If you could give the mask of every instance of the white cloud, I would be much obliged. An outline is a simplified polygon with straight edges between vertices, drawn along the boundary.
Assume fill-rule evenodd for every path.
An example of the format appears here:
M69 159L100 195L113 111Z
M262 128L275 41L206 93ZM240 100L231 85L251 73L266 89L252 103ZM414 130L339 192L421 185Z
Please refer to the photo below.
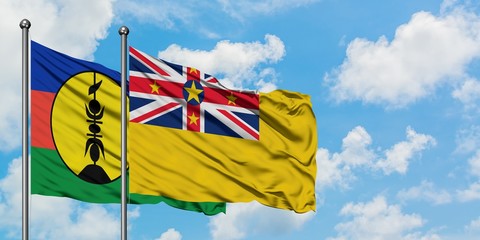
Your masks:
M428 181L424 181L418 186L412 187L408 189L403 189L397 193L397 198L402 201L415 200L422 200L426 201L431 202L435 205L438 205L450 203L452 199L451 195L445 190L436 190L434 184Z
M414 156L429 147L437 144L434 138L428 135L420 134L416 133L411 127L407 127L407 141L403 141L394 145L393 147L387 150L385 154L387 158L382 159L377 162L375 167L382 169L384 173L388 175L395 171L402 174L405 174L408 168L409 162Z
M364 165L370 165L375 158L375 154L372 150L368 149L372 142L371 136L367 132L363 127L358 126L351 130L347 135L342 141L342 151L339 156L346 164L354 167Z
M351 171L350 167L343 162L339 157L331 157L328 150L323 148L319 148L316 155L317 166L316 187L319 192L324 189L328 187L337 185L342 188L348 188L349 183L355 179L355 177ZM334 153L334 156L338 156L338 153Z
M475 151L480 148L480 126L476 125L473 125L468 128L462 129L458 131L456 137L455 141L457 146L456 147L455 151L456 153L460 153L467 154Z
M466 226L465 227L466 232L472 233L473 232L479 233L480 235L480 216L478 219L474 220L473 220Z
M351 217L351 220L337 224L334 229L338 232L337 237L329 239L367 239L371 240L380 239L426 239L421 237L421 234L417 232L412 232L413 230L423 226L425 224L425 220L417 214L403 214L399 205L389 205L383 196L377 196L372 201L365 203L348 203L340 210L340 215L348 217ZM430 234L428 235L435 236Z
M25 1L7 0L1 2L5 5L0 8L1 17L10 21L1 21L3 26L13 35L21 36L18 24L11 24L19 22L23 18L27 18L31 21L32 25L30 29L32 39L70 55L80 58L92 58L98 44L98 41L105 38L113 18L113 0L87 0L83 1L69 0L60 1L50 0L41 0ZM20 41L11 41L9 48L14 47L15 51L20 52Z
M443 1L440 7L440 11L443 13L444 13L450 10L456 6L457 6L458 0L443 0Z
M63 1L47 0L1 0L0 5L0 29L2 29L2 43L0 47L0 56L9 56L0 58L2 73L0 93L0 101L10 103L0 105L0 133L0 150L10 150L20 145L21 127L19 123L21 118L21 30L18 23L24 18L28 18L32 24L30 31L32 39L46 45L76 57L91 59L100 39L104 39L113 17L112 4L113 0L91 0L85 1L67 0Z
M11 230L20 228L21 226L22 193L21 191L22 187L21 182L22 171L21 164L21 158L17 158L12 161L8 167L7 176L0 180L0 216L2 216L0 219L0 228L6 228Z
M457 197L461 202L465 202L477 200L480 200L480 182L476 182L471 184L468 189L462 190L457 190Z
M193 67L217 77L224 76L221 80L227 87L232 87L241 88L245 85L256 85L261 87L266 86L268 91L275 87L274 85L276 81L275 71L271 68L265 68L257 67L261 64L265 64L274 63L282 59L285 54L285 47L281 39L273 35L266 35L264 44L259 42L235 43L228 41L219 41L212 51L192 50L173 44L163 51L159 52L158 57L171 62Z
M463 229L459 229L456 231L444 235L442 239L449 239L455 240L459 239L464 240L478 240L480 235L480 216L479 218L471 220L468 224L463 227Z
M461 190L457 190L457 196L458 200L462 202L466 202L480 200L480 150L477 150L475 154L468 161L468 170L472 175L477 177L479 181L471 183L469 187L466 189Z
M480 178L480 150L477 150L476 154L472 157L470 158L468 162L469 162L470 170L472 174Z
M165 232L161 234L160 238L155 239L158 240L181 240L182 238L182 237L181 233L177 231L173 228L170 228Z
M460 88L456 89L452 92L452 96L462 102L467 110L474 110L477 108L477 104L480 99L480 81L470 78L463 82L463 83Z
M318 149L316 158L317 160L317 176L316 185L318 190L321 190L329 186L337 185L343 188L348 187L348 184L356 178L351 171L356 167L371 166L376 156L374 152L369 147L372 141L371 137L363 127L357 126L348 133L346 137L342 141L342 152L330 154L328 150L323 148Z
M49 197L47 196L31 195L31 202L30 227L30 236L35 239L118 239L120 232L119 228L120 224L117 214L111 214L106 208L96 204L83 204L68 198ZM0 222L0 229L5 229L9 238L18 238L21 234L21 213L22 205L21 178L21 159L19 158L14 160L10 163L6 177L0 180Z
M380 153L371 147L372 139L366 130L362 126L357 126L349 132L342 142L342 152L330 154L327 149L321 148L317 150L317 191L320 191L326 187L337 185L344 188L348 187L349 183L355 179L353 170L359 168L364 168L372 170L382 170L384 174L388 175L393 172L397 172L404 175L407 172L410 161L416 156L429 147L435 145L435 140L432 136L423 134L418 134L409 126L406 130L406 134L407 140L399 142L388 149L382 154L386 156L382 158Z
M439 240L444 239L444 238L435 233L429 233L423 234L419 232L414 233L408 234L404 237L403 236L403 240Z
M325 80L331 84L331 96L338 101L360 100L366 103L380 104L389 107L403 107L434 93L437 88L449 79L462 80L466 74L466 68L473 59L480 57L480 47L478 43L480 39L480 17L472 13L459 9L454 9L439 16L435 16L427 12L419 12L414 14L409 22L398 27L392 41L388 41L386 36L382 36L375 42L360 38L356 38L348 45L346 58L341 66L325 76Z
M243 203L227 204L227 214L220 214L211 218L209 223L212 239L231 240L245 239L250 235L257 235L266 233L270 234L280 234L300 229L304 223L315 217L315 213L311 212L300 214L289 211L272 208L264 206L256 202L251 202L249 203Z
M135 206L133 209L129 209L127 212L127 217L130 219L136 219L140 217L140 208L139 206Z
M52 197L36 196L32 196L32 230L33 238L50 239L99 239L118 239L120 236L120 222L117 216L112 214L105 208L100 205L90 204L85 207L81 206L72 200L68 199L52 199ZM47 205L48 211L36 211L36 205Z

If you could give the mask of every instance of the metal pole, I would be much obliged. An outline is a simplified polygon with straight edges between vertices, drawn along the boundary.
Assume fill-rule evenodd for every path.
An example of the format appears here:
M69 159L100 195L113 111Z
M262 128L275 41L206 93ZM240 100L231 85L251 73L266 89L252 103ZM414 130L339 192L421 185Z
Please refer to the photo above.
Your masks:
M127 118L127 92L126 90L127 86L126 82L127 76L127 37L129 30L126 26L122 26L119 30L119 33L121 37L121 177L122 181L121 202L121 240L127 240L127 162L126 158L127 154L126 130Z
M22 30L22 240L28 240L29 236L29 197L30 193L29 186L29 162L28 139L28 116L29 94L29 29L31 25L30 21L27 19L22 19L19 25Z

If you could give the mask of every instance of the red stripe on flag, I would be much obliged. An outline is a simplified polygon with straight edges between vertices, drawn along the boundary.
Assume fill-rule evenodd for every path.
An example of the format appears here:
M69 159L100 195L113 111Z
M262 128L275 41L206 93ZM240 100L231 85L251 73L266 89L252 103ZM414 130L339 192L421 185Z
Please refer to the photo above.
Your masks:
M147 65L152 69L158 73L158 74L166 76L170 76L169 74L148 59L135 49L133 47L129 47L130 53Z
M200 71L196 69L191 67L187 67L187 82L188 80L192 80L199 81L200 79Z
M183 84L166 81L156 80L140 77L134 76L130 76L130 92L136 92L145 93L149 94L156 95L166 96L174 98L183 98ZM152 92L152 88L150 85L155 83L159 86L158 92Z
M218 80L216 78L212 77L211 79L207 80L207 82L212 83L218 83Z
M259 139L259 135L258 133L254 131L242 122L240 121L234 116L227 111L222 109L218 109L218 111L224 115L226 117L244 130L248 133L253 137L258 140Z
M32 147L36 147L49 149L56 150L51 131L50 123L52 106L55 98L55 93L45 92L35 90L31 90L31 143Z
M195 105L187 104L187 120L186 118L187 124L187 130L198 132L200 132L201 117L200 116L200 105Z
M205 102L234 106L242 108L253 109L259 109L259 95L257 94L246 93L235 91L230 91L221 89L211 88L204 87L205 96L204 101ZM233 96L232 101L227 98L231 96Z
M140 123L141 122L165 111L179 105L179 103L175 103L173 102L162 106L136 118L132 119L130 119L130 122Z

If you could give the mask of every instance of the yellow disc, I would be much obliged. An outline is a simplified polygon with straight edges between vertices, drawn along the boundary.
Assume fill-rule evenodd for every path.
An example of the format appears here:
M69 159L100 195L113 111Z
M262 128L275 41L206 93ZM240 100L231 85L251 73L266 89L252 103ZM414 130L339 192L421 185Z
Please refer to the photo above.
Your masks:
M121 117L120 113L121 107L121 90L117 83L107 76L96 72L84 72L76 75L67 80L57 93L54 102L51 117L51 125L54 142L57 150L65 165L78 177L88 182L99 184L106 184L120 177L121 173Z

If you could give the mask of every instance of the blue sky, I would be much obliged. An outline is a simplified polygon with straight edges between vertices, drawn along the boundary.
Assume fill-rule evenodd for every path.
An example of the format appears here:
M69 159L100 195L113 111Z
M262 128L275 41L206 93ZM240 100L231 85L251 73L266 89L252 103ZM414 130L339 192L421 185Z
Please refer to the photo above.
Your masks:
M2 71L0 117L0 239L19 239L21 230L20 136L21 82L21 31L17 24L24 18L31 19L31 39L75 57L92 60L118 70L120 42L118 28L123 25L130 27L129 44L142 51L169 61L192 66L217 76L226 86L270 91L279 88L310 94L317 121L318 137L316 196L318 211L301 215L252 203L228 204L227 214L211 217L171 208L164 204L129 207L129 239L158 239L163 240L198 239L478 239L480 235L480 32L480 4L469 0L379 1L329 0L198 1L110 0L1 0L0 5L0 25L2 32L0 51ZM32 196L31 233L33 239L119 239L120 227L119 206L88 204L65 198Z

